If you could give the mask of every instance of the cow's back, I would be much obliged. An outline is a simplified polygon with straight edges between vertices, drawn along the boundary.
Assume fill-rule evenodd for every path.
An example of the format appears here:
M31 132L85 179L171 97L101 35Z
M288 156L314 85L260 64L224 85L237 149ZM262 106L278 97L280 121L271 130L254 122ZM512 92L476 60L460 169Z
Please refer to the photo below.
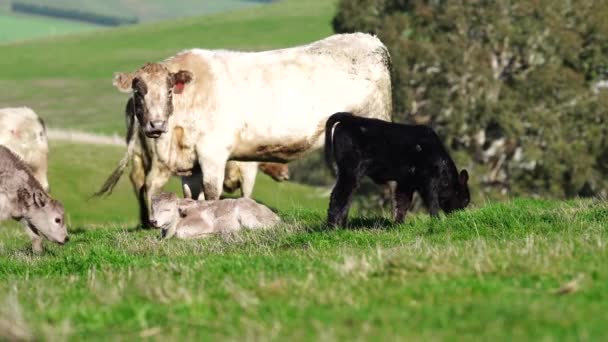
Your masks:
M47 175L48 159L48 142L45 127L42 120L29 108L25 107L19 108L6 108L0 109L0 145L5 146L18 155L33 172L33 174L46 190L48 187Z
M323 146L324 123L331 114L341 111L348 111L358 115L391 121L392 107L390 68L390 58L386 48L378 39L369 34L353 34L335 35L310 44L292 48L259 52L242 52L194 49L186 51L165 62L172 72L187 66L191 70L195 69L193 87L181 97L174 97L174 121L189 121L207 134L222 135L221 139L233 139L229 142L233 147L231 157L242 160L268 160L283 161L295 159L307 151Z

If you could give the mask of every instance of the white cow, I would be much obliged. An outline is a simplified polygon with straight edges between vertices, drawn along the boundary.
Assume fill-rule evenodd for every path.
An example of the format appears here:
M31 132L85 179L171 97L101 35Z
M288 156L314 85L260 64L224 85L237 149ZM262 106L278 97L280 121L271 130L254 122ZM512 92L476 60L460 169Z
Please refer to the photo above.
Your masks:
M48 144L45 127L43 122L31 108L24 107L18 108L0 108L0 145L4 145L19 156L31 170L34 176L40 183L46 192L49 189L47 176L48 160Z
M148 201L167 182L173 171L190 170L198 163L202 168L202 178L192 184L202 184L205 199L218 199L221 192L225 167L228 160L288 162L322 146L326 119L335 112L348 111L357 115L390 121L392 114L390 59L387 49L376 37L366 34L357 33L336 35L304 46L263 52L243 52L195 49L187 50L159 63L148 63L132 73L117 73L113 83L120 91L133 93L141 130L149 138L155 138L155 152L146 186ZM179 138L179 149L168 147L175 146L175 137ZM194 197L200 189L192 189Z

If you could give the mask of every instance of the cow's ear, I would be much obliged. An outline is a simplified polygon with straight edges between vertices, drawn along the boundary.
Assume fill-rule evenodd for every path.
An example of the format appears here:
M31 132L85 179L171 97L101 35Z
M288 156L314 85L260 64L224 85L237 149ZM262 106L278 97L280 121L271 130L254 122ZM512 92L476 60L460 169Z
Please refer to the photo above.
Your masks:
M23 188L22 188L17 191L17 197L19 204L27 208L30 208L33 204L33 200L32 195L27 189Z
M35 191L33 195L33 200L34 204L36 207L41 208L45 207L47 203L47 199L45 195L42 191Z
M185 85L193 80L193 74L189 71L185 70L181 70L176 73L172 74L174 85L174 93L176 94L180 94L184 91Z
M128 93L132 91L132 82L134 78L134 74L132 73L128 73L118 72L114 74L113 85L120 91L126 93Z
M465 185L467 184L469 177L468 173L466 169L462 169L459 175L459 180L460 184Z

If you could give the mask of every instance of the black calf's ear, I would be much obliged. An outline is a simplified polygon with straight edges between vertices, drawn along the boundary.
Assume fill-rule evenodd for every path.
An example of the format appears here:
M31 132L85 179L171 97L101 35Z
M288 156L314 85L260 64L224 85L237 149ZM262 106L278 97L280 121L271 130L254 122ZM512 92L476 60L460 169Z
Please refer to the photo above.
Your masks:
M460 172L459 176L459 180L462 185L467 184L469 177L468 173L466 169L464 169Z

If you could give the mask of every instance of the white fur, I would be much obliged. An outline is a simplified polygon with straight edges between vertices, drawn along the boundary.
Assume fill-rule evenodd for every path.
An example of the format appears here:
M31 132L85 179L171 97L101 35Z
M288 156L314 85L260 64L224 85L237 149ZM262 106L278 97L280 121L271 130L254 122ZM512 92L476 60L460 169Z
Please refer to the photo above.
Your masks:
M45 129L34 111L26 107L18 108L0 108L0 145L4 145L20 157L31 169L35 177L41 184L45 190L48 190L47 167L48 169L48 143Z

